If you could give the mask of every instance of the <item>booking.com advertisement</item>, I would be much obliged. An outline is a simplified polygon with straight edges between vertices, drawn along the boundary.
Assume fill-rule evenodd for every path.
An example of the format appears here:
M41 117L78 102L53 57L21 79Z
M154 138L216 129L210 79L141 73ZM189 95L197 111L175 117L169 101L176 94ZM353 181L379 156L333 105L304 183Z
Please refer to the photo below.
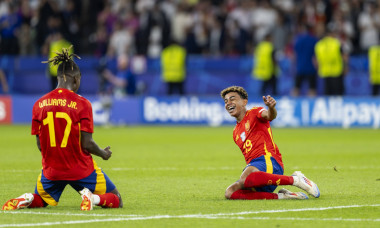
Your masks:
M345 128L356 127L364 127L379 128L380 124L380 102L378 99L350 98L334 97L326 98L302 99L283 97L277 99L277 103L276 107L278 112L277 118L272 122L273 126L282 127L341 127ZM142 121L145 123L163 124L167 123L174 124L206 124L212 126L217 126L230 123L235 123L234 118L230 117L224 108L224 104L221 98L205 98L191 97L172 99L149 97L142 99ZM253 102L249 102L247 108L264 105L262 101L258 100Z
M218 126L231 124L235 124L235 119L228 114L224 108L224 101L219 97L199 97L195 96L177 97L130 97L118 99L110 97L107 98L103 97L93 96L88 98L92 104L95 124L100 125L189 125L199 125ZM334 97L301 98L283 97L276 97L277 105L276 106L278 113L277 118L271 123L275 127L335 127L344 128L363 127L376 129L380 127L380 100L375 98ZM0 96L0 123L26 124L30 124L33 104L38 98L31 96ZM246 108L258 106L264 106L263 100L258 99L250 100Z

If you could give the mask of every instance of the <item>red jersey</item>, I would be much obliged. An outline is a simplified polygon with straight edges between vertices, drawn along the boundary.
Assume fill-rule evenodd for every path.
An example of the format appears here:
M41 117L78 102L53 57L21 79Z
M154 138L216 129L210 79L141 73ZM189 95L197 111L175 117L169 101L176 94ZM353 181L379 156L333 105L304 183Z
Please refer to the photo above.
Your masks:
M93 172L94 168L93 160L91 155L81 147L81 131L93 133L93 119L91 103L86 99L70 90L60 88L54 90L37 100L33 107L32 120L32 135L39 135L41 148L43 172L46 178L50 180L77 180L82 179L88 176Z
M261 114L265 109L261 107L255 107L247 111L242 121L236 124L233 133L233 139L240 149L245 158L247 164L251 162L251 160L259 157L263 155L271 156L275 158L278 163L283 167L282 156L278 148L273 139L269 121L264 118L262 118Z

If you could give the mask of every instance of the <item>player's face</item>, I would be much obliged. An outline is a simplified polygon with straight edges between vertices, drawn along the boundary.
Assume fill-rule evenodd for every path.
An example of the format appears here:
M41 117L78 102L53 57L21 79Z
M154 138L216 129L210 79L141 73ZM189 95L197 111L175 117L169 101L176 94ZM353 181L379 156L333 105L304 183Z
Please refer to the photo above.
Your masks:
M230 115L236 118L238 118L241 114L243 111L245 114L245 107L247 103L247 101L246 99L242 99L238 93L236 92L230 92L224 96L225 108Z

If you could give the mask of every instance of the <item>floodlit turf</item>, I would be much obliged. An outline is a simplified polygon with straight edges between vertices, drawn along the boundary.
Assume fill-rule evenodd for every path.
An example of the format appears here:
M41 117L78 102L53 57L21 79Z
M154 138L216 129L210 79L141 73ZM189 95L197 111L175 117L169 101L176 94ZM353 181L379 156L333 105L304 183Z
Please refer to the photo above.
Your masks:
M368 129L273 129L274 138L282 153L285 166L285 174L290 175L296 170L300 170L308 177L317 183L321 191L321 198L302 201L229 201L224 198L224 189L238 179L245 165L243 157L232 139L232 126L218 128L204 127L96 127L94 137L100 146L105 147L110 145L113 155L109 161L94 158L113 181L123 196L124 209L106 209L96 208L90 212L81 212L79 208L81 200L80 196L69 187L65 190L57 207L49 207L42 209L27 209L11 212L0 212L0 227L24 226L39 227L44 225L66 227L139 227L376 227L380 227L380 134L378 130ZM27 192L32 192L41 166L41 158L29 126L0 126L1 155L0 164L0 201L1 205L7 200ZM289 190L297 190L293 186Z

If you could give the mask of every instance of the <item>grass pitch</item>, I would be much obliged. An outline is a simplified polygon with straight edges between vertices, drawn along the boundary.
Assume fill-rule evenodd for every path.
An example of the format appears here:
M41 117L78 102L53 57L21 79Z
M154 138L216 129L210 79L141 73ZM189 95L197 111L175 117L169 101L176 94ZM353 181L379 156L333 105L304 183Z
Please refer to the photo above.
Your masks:
M94 140L102 147L110 145L113 155L109 161L104 161L97 157L95 159L115 184L123 196L124 209L105 209L97 208L89 212L81 212L79 208L81 200L80 196L69 187L65 189L58 206L39 209L26 209L10 212L0 212L0 227L28 226L32 227L55 226L59 225L76 227L238 227L380 227L380 134L378 130L366 129L273 129L274 139L283 155L285 174L290 175L296 170L300 170L308 177L317 183L321 191L321 196L318 200L313 198L303 201L290 200L246 201L229 201L224 198L224 190L232 183L238 179L245 165L243 156L232 140L233 126L216 128L202 127L115 127L109 128L95 127ZM0 166L0 204L11 198L16 197L26 192L33 192L41 164L41 158L35 142L35 137L30 135L30 126L0 126L1 155ZM298 190L290 185L289 190Z

